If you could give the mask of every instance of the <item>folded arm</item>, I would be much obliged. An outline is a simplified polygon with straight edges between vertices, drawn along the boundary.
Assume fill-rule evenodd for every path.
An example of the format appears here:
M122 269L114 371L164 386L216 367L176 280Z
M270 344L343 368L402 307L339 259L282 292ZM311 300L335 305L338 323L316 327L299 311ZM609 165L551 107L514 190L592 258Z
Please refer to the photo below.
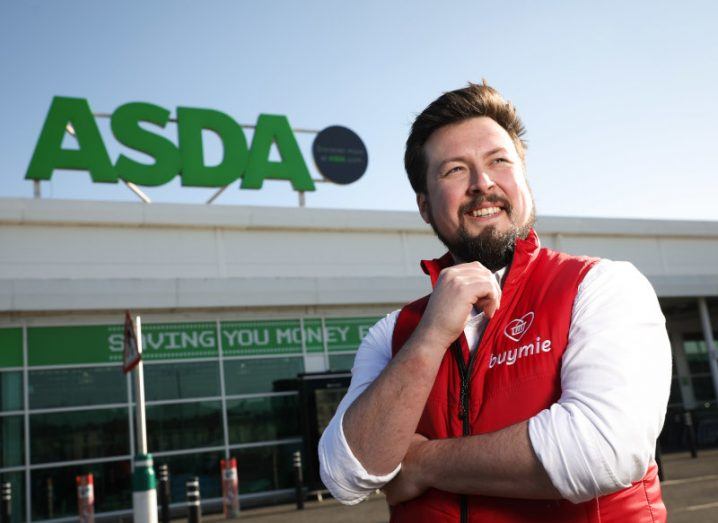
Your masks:
M418 325L401 349L381 373L346 411L343 427L347 442L355 455L368 471L375 474L384 474L395 468L404 457L421 416L447 348L462 333L474 307L478 306L490 317L498 307L501 294L499 283L494 274L477 262L457 264L442 270Z
M398 475L384 490L390 505L417 497L429 487L460 494L477 494L504 497L539 499L558 499L562 497L560 493L553 485L548 475L534 453L528 434L528 422L523 422L492 433L459 438L432 440L416 437L402 463L402 468Z
M322 434L318 448L318 455L320 466L320 474L322 481L336 499L345 504L357 504L374 491L382 487L399 473L400 465L387 474L379 475L369 473L355 456L347 443L343 428L345 412L348 408L380 374L391 359L391 337L399 311L394 311L371 328L359 347L352 370L352 379L348 391L338 406L334 416Z
M462 332L475 307L490 317L499 306L501 291L497 277L477 262L454 265L441 272L418 326L395 357L391 358L391 341L396 314L391 322L391 330L386 329L388 321L379 322L369 333L359 349L353 370L352 385L322 437L319 447L320 471L324 483L337 498L346 503L355 503L368 495L367 488L394 475L407 452L447 348ZM375 359L380 361L379 365L365 362Z
M397 474L411 442L443 355L433 353L420 336L410 340L393 360L385 344L377 343L377 338L386 340L386 331L392 332L397 316L395 312L374 326L359 348L353 370L353 379L349 390L337 409L336 414L323 434L318 448L321 479L337 500L347 504L358 503L374 490L382 487Z

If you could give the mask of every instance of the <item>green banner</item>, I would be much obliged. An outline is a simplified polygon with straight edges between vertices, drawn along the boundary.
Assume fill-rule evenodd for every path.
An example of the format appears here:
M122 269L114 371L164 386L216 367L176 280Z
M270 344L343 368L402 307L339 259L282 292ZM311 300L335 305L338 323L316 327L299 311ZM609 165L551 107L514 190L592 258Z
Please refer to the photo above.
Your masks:
M306 351L310 353L324 352L324 346L322 332L321 319L306 319L303 321L305 337L305 343Z
M329 352L355 351L370 328L379 318L325 318L323 327L321 318L256 321L222 322L220 329L223 353L227 356L247 355L302 354L303 344L307 353L322 353L326 346ZM119 325L36 327L28 328L28 361L30 366L92 364L121 362L123 357L123 326ZM143 346L143 357L146 361L197 358L215 358L219 355L215 322L195 323L144 324L142 328ZM0 366L22 366L22 329L0 329Z
M28 329L28 358L30 366L104 363L121 362L123 357L123 325L94 326L38 327ZM143 350L143 358L148 361L170 359L217 357L216 327L214 323L190 323L186 324L146 324L142 326Z
M367 318L363 317L360 318L326 318L325 323L327 334L327 343L329 352L350 351L356 351L369 330L380 318L376 317Z
M221 328L222 350L224 355L228 356L235 355L286 354L301 354L302 348L300 320L277 320L273 321L221 322Z
M227 322L222 322L221 330L223 354L228 356L241 355L296 354L302 353L302 323L298 320L278 320L276 321ZM371 326L375 324L378 318L326 318L324 324L327 347L330 352L347 351L355 351ZM310 353L324 352L324 338L321 318L312 318L303 320L305 350Z
M22 328L0 328L0 367L20 367L23 365Z

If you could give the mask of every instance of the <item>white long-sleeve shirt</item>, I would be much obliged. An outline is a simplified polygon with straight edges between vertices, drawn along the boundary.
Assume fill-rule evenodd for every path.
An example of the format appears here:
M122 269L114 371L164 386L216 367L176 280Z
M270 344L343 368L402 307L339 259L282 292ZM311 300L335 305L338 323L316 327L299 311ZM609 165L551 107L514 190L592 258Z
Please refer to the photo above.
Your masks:
M663 424L671 381L671 353L663 316L653 289L644 276L630 263L601 260L586 275L579 287L573 306L568 344L562 357L561 378L561 395L558 402L529 419L529 434L532 446L554 485L564 498L576 503L625 488L643 477L654 455L655 443ZM334 417L322 435L318 449L321 478L334 497L345 504L358 503L390 481L400 471L400 466L385 476L370 475L349 449L342 427L343 416L347 409L379 375L391 359L391 341L399 310L389 314L372 327L358 349L352 372L351 384ZM486 322L480 313L466 323L465 334L471 348L475 349Z

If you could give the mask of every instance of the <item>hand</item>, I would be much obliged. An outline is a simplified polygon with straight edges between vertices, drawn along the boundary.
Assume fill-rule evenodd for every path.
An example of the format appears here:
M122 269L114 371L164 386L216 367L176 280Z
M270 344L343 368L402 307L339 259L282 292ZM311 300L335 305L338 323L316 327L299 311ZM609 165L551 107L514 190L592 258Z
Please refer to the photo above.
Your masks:
M390 507L415 498L424 493L430 487L424 481L420 471L420 467L417 459L421 452L421 450L428 440L423 436L419 434L414 434L406 455L402 463L402 468L395 478L385 486L382 490L386 496L387 502Z
M501 288L495 276L486 268L478 262L473 262L456 265L442 270L417 330L437 341L444 348L454 341L463 331L468 318L474 305L491 318L499 307L501 296Z

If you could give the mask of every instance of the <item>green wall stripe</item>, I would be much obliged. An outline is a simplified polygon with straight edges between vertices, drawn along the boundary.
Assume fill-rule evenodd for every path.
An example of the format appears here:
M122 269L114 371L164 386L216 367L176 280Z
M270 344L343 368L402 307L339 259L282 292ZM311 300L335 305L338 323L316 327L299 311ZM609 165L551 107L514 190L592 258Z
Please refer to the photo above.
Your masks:
M21 328L0 328L0 367L21 367L23 364L23 340Z
M117 363L122 362L123 350L123 325L109 325L34 327L28 328L28 362L30 366ZM300 319L230 322L221 322L220 331L224 356L246 355L273 355L277 354L298 355L302 354L302 333ZM194 322L188 323L143 324L143 357L147 360L178 360L190 358L216 358L218 354L217 330L215 322ZM379 318L326 318L325 323L328 351L333 352L338 351L355 350L368 330ZM4 335L11 341L5 342L0 329L0 365L22 365L22 329L5 329L16 333ZM304 319L304 334L306 350L310 353L320 353L324 351L324 339L320 317Z

